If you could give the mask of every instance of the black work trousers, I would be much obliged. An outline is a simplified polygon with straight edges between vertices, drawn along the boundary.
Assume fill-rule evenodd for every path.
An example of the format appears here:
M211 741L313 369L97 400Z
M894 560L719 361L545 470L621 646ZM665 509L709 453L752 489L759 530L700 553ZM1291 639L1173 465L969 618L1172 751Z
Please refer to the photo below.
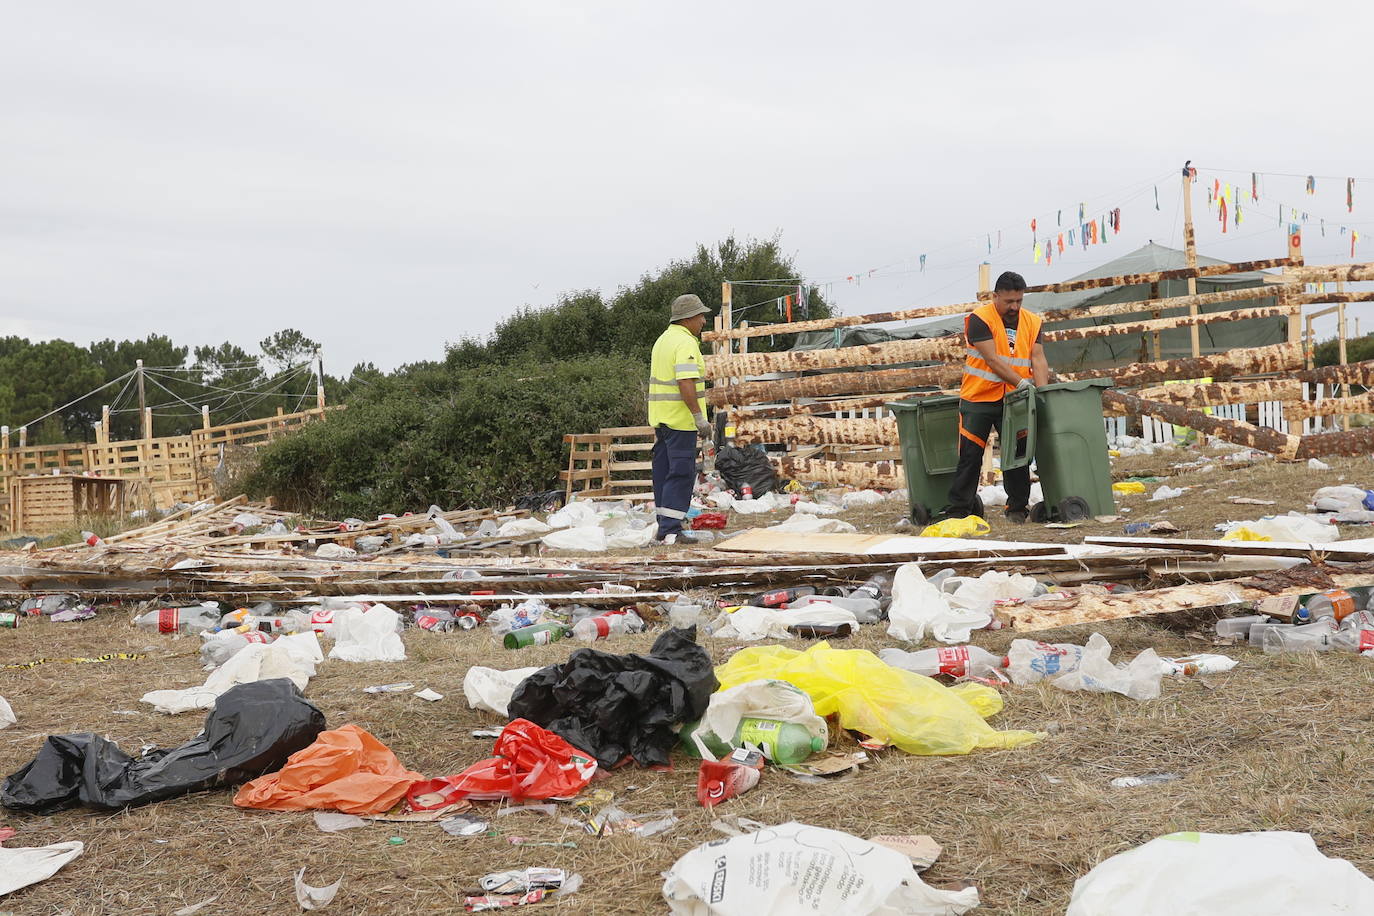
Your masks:
M988 411L970 412L961 410L960 419L958 463L950 490L948 516L961 517L972 514L988 436L1000 419L1000 404L997 412ZM1029 465L1003 472L1003 483L1008 496L1007 511L1025 511L1028 507L1031 486Z

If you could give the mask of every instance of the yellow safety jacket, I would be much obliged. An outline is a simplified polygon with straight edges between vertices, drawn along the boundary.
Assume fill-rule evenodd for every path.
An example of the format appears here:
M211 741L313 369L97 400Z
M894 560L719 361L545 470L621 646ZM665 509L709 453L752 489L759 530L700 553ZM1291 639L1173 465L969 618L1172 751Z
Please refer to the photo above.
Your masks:
M695 379L699 410L704 417L706 407L705 398L704 362L697 337L680 324L670 324L655 342L652 353L648 393L648 421L650 426L662 425L677 430L695 430L696 426L692 412L683 401L676 381L680 379Z
M966 361L960 389L960 399L976 402L994 402L1000 400L1016 386L1004 382L969 341L967 336L969 317L976 316L986 323L992 333L996 353L1008 361L1019 376L1028 379L1033 378L1031 358L1042 322L1040 316L1023 308L1019 314L1015 349L1010 346L1004 323L994 303L989 302L975 309L965 320Z

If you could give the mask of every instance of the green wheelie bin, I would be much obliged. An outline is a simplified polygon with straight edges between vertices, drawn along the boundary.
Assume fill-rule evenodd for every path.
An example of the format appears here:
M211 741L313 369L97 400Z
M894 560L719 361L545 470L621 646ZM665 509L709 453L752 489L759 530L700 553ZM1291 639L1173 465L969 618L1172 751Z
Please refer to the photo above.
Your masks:
M948 509L950 486L957 468L959 447L959 398L955 396L930 396L887 404L896 417L903 463L908 487L911 520L919 529L927 525ZM1005 470L1029 464L1034 457L1037 437L1036 414L1037 404L1027 391L1010 393L1005 400L999 434L1001 443L1014 443L1014 447L1001 446L1001 468ZM985 518L985 508L976 493L973 500L974 514Z
M1113 386L1112 379L1099 378L1049 384L1036 389L1035 425L1037 432L1034 446L1036 466L1044 500L1030 507L1031 520L1038 523L1053 521L1078 521L1101 515L1115 514L1108 449L1102 410L1101 390Z

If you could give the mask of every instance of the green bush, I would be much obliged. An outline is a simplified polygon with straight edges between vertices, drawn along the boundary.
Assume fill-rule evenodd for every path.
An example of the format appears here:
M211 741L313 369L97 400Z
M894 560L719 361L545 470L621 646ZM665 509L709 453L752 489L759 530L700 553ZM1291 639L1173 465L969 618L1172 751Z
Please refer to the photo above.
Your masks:
M520 495L560 487L558 472L566 467L563 434L644 423L644 387L647 369L641 360L618 356L598 356L554 362L522 361L467 369L425 364L377 381L343 410L261 450L256 469L245 478L244 490L254 497L273 495L285 509L338 518L422 510L435 503L446 509L507 504Z

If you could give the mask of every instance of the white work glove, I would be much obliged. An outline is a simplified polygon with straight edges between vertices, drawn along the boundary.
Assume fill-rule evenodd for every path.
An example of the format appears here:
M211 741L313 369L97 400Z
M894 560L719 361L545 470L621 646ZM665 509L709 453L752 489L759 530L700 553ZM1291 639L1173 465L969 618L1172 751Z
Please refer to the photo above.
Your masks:
M1034 383L1029 378L1022 378L1016 386L1016 390L1029 389L1034 389L1035 387Z
M699 437L704 439L710 438L712 431L711 426L703 414L693 414L696 427Z

